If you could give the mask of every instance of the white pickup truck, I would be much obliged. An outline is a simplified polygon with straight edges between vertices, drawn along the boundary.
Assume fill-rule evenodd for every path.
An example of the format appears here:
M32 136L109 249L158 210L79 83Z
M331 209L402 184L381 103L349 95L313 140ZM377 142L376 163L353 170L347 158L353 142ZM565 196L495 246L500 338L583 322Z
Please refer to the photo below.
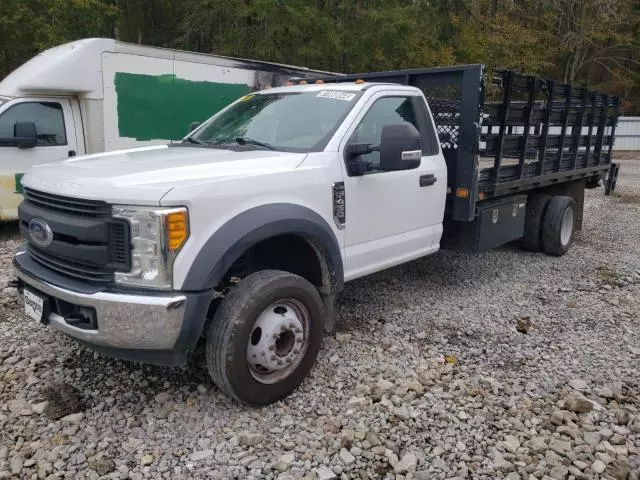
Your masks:
M264 405L290 394L308 374L317 357L324 331L334 324L334 301L344 282L436 252L448 237L452 246L482 250L516 240L525 248L561 256L569 247L575 229L580 228L585 179L609 170L617 101L593 94L591 103L559 102L553 96L542 106L530 100L528 109L509 99L510 90L539 88L540 79L504 72L511 80L500 108L483 103L484 68L473 66L341 77L266 90L244 96L194 130L180 143L91 155L32 168L22 180L25 198L19 208L20 226L27 241L13 260L28 319L50 326L100 352L120 358L166 365L183 365L199 339L205 338L209 375L222 390L243 403ZM430 83L460 85L460 98L431 99L432 113L425 98ZM548 126L557 122L589 124L589 134L563 132L563 139L548 135ZM575 111L598 113L586 118L576 118ZM490 168L482 169L483 158L490 158ZM490 126L482 131L480 117ZM520 133L507 128L522 125Z

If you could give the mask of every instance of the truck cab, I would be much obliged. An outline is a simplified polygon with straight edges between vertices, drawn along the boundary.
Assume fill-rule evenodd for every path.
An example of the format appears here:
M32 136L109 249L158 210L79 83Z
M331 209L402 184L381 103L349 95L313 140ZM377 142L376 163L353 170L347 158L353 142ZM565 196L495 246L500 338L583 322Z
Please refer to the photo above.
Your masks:
M181 143L79 157L63 162L33 167L23 179L25 199L19 208L20 226L28 242L14 260L31 317L105 353L124 358L167 364L182 364L206 328L208 342L224 342L223 348L210 346L210 355L223 363L212 369L224 385L228 367L246 380L228 390L232 396L249 403L267 403L291 391L310 368L319 347L323 328L333 322L333 303L344 282L439 250L446 195L447 170L424 93L413 86L352 83L302 85L274 88L244 96L192 132ZM249 356L230 365L219 354L239 342L249 346ZM247 298L264 298L255 306L260 312L245 312ZM228 338L229 321L243 328ZM241 277L244 293L229 287ZM248 318L237 323L236 315Z

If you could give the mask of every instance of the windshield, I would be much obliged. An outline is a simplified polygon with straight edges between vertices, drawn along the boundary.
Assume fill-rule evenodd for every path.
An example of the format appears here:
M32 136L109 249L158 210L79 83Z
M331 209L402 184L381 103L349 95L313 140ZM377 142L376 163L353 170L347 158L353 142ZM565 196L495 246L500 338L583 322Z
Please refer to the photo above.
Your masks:
M210 120L192 136L188 137L192 143L205 144L213 146L232 143L260 148L296 152L321 151L361 95L360 91L316 90L309 92L295 92L249 95L245 96L236 103Z

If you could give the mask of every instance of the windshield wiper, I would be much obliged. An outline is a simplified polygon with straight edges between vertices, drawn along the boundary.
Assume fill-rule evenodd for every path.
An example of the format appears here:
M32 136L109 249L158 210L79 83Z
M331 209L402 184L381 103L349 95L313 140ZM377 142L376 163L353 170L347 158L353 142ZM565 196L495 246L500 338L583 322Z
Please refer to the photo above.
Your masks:
M235 139L236 143L240 144L241 145L252 145L262 147L269 150L275 150L275 147L267 143L256 140L246 137L236 137Z
M192 143L200 145L207 146L208 146L208 143L195 137L190 136L185 139L185 141Z

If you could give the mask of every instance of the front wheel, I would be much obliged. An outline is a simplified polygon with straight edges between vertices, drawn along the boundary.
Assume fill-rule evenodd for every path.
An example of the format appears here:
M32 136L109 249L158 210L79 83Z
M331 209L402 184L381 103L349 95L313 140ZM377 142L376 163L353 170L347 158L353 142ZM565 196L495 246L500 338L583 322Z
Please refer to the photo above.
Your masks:
M315 287L302 277L284 271L264 270L249 275L231 290L219 305L208 330L206 345L208 370L215 384L229 395L243 403L259 406L268 404L286 396L299 386L314 364L320 348L323 331L324 313L322 301Z

